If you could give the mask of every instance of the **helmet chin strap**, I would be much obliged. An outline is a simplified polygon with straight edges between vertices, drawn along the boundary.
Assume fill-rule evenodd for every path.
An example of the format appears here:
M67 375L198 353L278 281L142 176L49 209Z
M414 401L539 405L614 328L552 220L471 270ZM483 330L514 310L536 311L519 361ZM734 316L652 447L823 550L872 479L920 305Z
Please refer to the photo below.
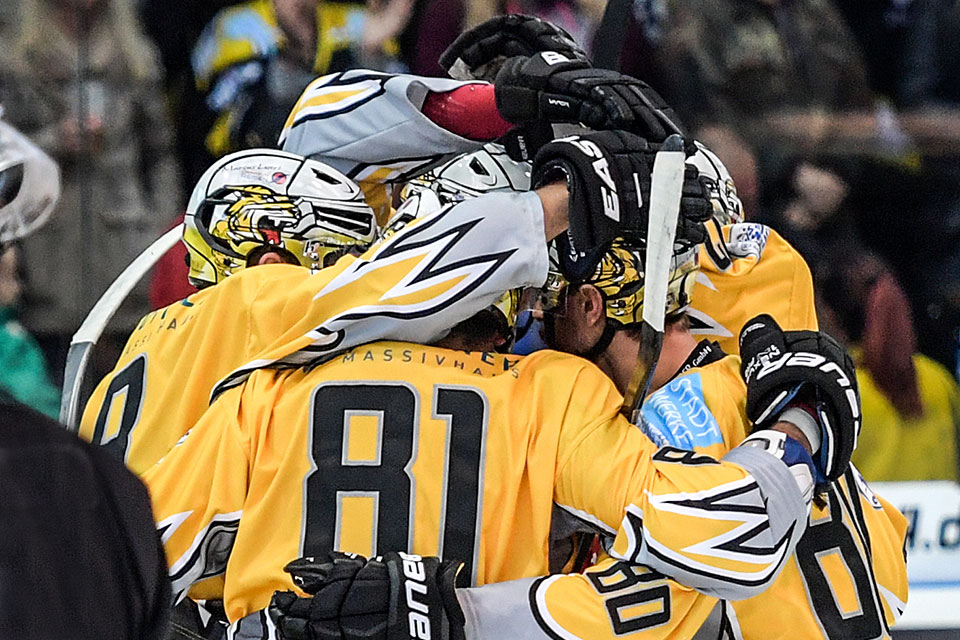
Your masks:
M594 345L587 350L570 352L574 355L582 357L595 363L601 354L607 349L616 333L622 326L622 325L606 317L603 332ZM550 348L556 349L555 319L556 315L552 312L548 312L543 315L544 329L544 337L547 344Z
M604 330L598 340L592 347L585 351L577 354L586 359L595 363L599 357L609 346L616 332L622 325L607 318L605 322Z

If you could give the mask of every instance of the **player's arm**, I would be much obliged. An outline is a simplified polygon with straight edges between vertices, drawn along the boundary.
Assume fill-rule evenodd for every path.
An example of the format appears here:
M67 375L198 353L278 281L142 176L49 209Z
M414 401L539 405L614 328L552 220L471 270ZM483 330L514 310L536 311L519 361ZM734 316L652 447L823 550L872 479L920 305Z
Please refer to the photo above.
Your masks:
M724 598L741 599L762 591L772 583L803 532L812 490L813 462L801 445L779 432L768 431L761 434L781 447L782 459L751 446L736 447L720 460L689 451L666 447L658 449L639 431L618 418L599 423L577 445L558 472L555 500L560 508L616 538L609 552L611 557L650 567L704 593ZM792 465L806 471L806 497L791 469Z
M358 257L344 256L333 266L288 287L270 286L250 311L255 315L250 339L266 346L256 358L233 372L218 385L216 393L239 383L252 370L264 367L300 366L370 341L385 339L430 343L444 336L450 327L492 304L508 289L542 285L548 272L547 241L568 227L577 247L596 247L615 236L619 227L642 228L649 194L649 175L655 153L638 137L604 131L550 146L554 153L539 155L533 166L534 180L543 185L531 193L488 193L421 218ZM681 216L688 228L697 224L696 217L709 206L703 193L681 199ZM613 203L622 214L618 223L611 220L606 211ZM229 286L231 280L257 277L243 273L235 275L217 287ZM604 160L605 174L597 176L594 161ZM612 193L603 178L615 180L619 188ZM688 181L699 189L695 175Z
M450 327L490 305L510 288L541 285L547 276L548 262L545 240L545 220L565 216L561 209L567 205L561 197L548 204L535 193L492 193L459 204L417 221L358 257L344 256L334 265L308 277L290 278L288 287L280 280L263 290L251 308L250 340L261 345L256 357L220 382L216 393L239 383L249 372L262 367L298 366L370 341L388 339L428 343L443 337ZM217 287L228 287L232 280L261 277L254 268L235 275ZM217 301L230 309L229 292L224 292Z
M411 177L448 155L467 152L518 127L532 129L555 123L581 123L594 129L617 129L634 131L658 143L666 137L662 100L644 83L612 71L593 69L588 61L557 51L524 55L512 50L492 84L357 70L320 77L307 87L288 118L279 141L284 150L325 161L357 181L395 182ZM515 152L525 159L532 159L539 146L553 138L548 126L545 131L518 144Z
M354 640L371 637L371 630L385 640L403 640L428 637L438 640L500 640L508 629L511 638L554 640L559 637L613 640L627 636L641 640L693 637L718 601L676 583L648 568L608 558L583 574L553 575L469 588L453 587L459 563L393 552L373 559L335 552L324 558L300 558L286 567L294 582L311 597L302 597L291 591L276 592L267 611L273 624L262 626L263 614L249 615L251 629L271 640L310 640L327 637Z
M143 479L149 490L153 504L154 515L166 554L175 603L180 601L192 584L223 573L239 526L247 489L248 449L236 423L239 391L214 404L199 422L169 454L144 474Z

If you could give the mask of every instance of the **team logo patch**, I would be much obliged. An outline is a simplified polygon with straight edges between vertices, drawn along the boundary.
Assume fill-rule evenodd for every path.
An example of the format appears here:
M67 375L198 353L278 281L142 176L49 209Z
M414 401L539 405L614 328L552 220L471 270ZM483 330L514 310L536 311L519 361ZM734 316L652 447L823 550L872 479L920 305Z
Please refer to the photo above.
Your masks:
M727 244L727 250L731 256L739 258L755 258L759 260L769 239L770 229L764 225L752 223L738 223L732 225L730 231L730 240Z

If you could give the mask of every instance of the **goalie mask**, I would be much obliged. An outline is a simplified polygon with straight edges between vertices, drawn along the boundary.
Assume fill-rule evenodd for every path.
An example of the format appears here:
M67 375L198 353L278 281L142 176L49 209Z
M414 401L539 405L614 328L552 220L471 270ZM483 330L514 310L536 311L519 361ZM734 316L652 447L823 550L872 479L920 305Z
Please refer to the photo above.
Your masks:
M530 189L530 164L511 160L502 146L488 142L481 150L458 156L437 168L410 180L401 190L402 203L384 230L382 237L389 237L414 220L430 215L447 206L491 192L523 192ZM516 289L507 292L491 306L498 310L504 322L504 333L512 338L512 330L520 308L521 290Z
M287 262L298 264L315 271L327 266L352 248L364 249L374 240L377 228L374 213L366 203L358 186L347 177L325 164L283 151L258 149L242 151L225 157L208 169L195 187L186 211L184 240L189 256L189 281L196 287L209 286L244 268L266 249L276 250Z
M60 195L60 175L56 163L21 133L0 119L0 244L5 244L30 234L48 220Z
M726 167L715 154L699 142L695 142L698 150L685 161L696 166L699 171L701 179L706 186L713 208L713 218L723 225L743 222L743 208L733 181Z

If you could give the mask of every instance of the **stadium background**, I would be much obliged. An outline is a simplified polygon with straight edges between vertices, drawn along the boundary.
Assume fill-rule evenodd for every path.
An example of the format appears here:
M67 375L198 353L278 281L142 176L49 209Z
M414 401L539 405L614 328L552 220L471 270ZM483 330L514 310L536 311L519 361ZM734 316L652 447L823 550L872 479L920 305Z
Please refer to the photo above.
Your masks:
M630 5L619 69L652 83L676 109L687 126L728 164L749 219L772 225L802 252L814 273L821 325L854 349L860 369L865 415L863 439L854 460L871 483L900 507L912 522L908 543L911 598L899 637L956 637L960 619L960 393L957 389L960 292L960 2L949 0L634 0ZM355 67L441 76L437 57L461 30L500 12L534 13L566 28L587 50L599 55L610 34L600 29L604 0L372 0L367 3L302 0L209 0L4 0L0 6L0 100L7 118L59 160L65 193L53 222L0 261L0 358L16 344L19 367L0 366L0 385L55 416L68 340L102 291L135 255L178 219L190 186L212 159L237 149L272 144L299 93L315 75ZM171 252L118 314L97 350L91 382L109 370L134 322L146 312L188 293L181 249Z

